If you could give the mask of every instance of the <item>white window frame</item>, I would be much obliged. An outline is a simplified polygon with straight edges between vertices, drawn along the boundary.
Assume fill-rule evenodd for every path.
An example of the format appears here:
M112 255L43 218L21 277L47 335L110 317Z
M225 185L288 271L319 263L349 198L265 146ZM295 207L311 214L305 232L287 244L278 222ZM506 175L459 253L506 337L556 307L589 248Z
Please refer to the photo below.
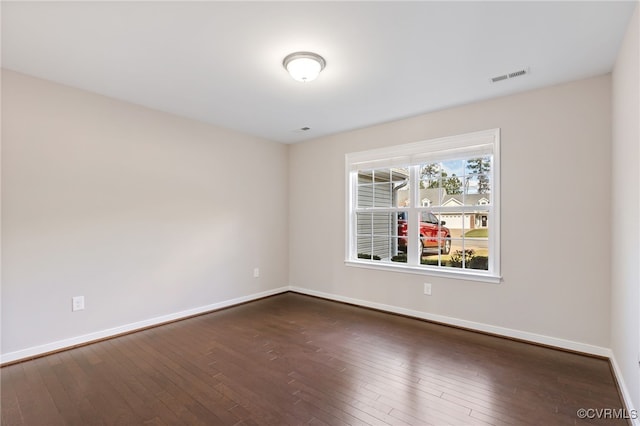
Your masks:
M346 194L346 215L345 264L349 266L477 281L496 283L501 282L500 252L500 129L492 129L466 134L423 141L384 148L345 154ZM489 271L435 266L421 265L418 254L407 253L408 263L392 262L384 262L357 258L355 199L357 188L357 171L361 170L410 166L411 192L411 208L407 210L411 215L422 207L419 197L418 172L417 168L420 164L442 161L457 155L474 155L478 152L489 152L493 157L490 178L492 183L488 225L490 230L488 243L489 249ZM417 219L408 221L408 235L410 248L419 243L416 227Z

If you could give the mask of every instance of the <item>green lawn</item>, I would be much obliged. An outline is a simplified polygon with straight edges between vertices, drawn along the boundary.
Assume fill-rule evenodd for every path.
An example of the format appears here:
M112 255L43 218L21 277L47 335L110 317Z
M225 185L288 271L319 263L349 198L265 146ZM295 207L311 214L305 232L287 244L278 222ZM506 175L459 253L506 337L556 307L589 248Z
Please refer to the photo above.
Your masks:
M486 228L481 228L479 229L474 229L467 231L464 235L465 237L476 238L488 238L488 229Z
M485 248L480 248L482 249L474 249L474 255L477 256L484 256L488 257L489 255L489 250ZM455 253L455 249L454 247L449 255L441 255L441 263L449 262L451 259L451 255ZM423 259L427 259L433 261L437 261L437 254L433 255L427 255L423 256Z

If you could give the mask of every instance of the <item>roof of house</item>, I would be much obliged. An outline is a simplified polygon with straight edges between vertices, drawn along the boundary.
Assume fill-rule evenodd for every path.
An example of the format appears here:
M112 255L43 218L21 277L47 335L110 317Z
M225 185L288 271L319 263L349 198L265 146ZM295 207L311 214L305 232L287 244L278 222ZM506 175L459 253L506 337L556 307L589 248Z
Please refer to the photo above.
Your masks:
M490 194L447 194L443 189L437 188L428 188L426 189L420 189L420 200L424 200L426 199L430 201L432 205L448 206L473 205L481 205L490 202ZM487 200L484 203L483 200Z

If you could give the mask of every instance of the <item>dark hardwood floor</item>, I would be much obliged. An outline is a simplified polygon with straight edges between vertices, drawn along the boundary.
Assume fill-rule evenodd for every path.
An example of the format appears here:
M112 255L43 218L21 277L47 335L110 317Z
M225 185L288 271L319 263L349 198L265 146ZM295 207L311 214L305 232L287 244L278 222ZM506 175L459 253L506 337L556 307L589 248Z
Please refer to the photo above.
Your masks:
M239 306L2 368L1 374L1 425L286 425L525 425L628 424L624 419L579 419L576 413L580 409L623 408L607 361L291 293L286 293Z

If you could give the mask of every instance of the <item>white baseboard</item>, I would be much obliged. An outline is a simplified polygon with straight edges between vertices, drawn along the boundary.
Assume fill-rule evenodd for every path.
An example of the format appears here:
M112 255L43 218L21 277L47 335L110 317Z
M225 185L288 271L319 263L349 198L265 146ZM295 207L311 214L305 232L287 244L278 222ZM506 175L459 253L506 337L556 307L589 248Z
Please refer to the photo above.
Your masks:
M634 402L631 397L629 393L621 371L617 362L615 356L612 352L609 358L613 369L614 374L618 383L618 386L622 394L623 401L628 412L633 413L638 417L630 419L632 426L640 426L640 407L635 406Z
M232 299L175 313L149 319L75 337L61 340L4 354L0 354L0 365L34 357L44 354L65 349L103 339L161 324L220 309L247 302L269 296L289 291L289 286L278 288Z
M488 333L541 344L574 351L610 358L612 354L610 349L578 342L512 329L445 316L417 311L384 304L327 293L317 291L293 286L289 286L290 290L299 293L352 304L427 320L445 324Z

